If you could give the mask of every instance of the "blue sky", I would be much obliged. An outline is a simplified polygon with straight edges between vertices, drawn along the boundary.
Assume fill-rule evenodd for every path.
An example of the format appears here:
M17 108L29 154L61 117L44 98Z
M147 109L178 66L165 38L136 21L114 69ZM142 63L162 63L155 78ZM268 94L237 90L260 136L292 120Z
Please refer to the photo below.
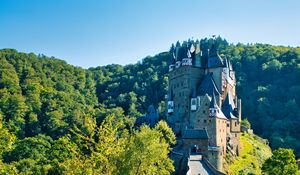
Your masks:
M191 38L201 38L219 35L232 43L265 43L280 45L300 46L300 0L294 0L218 0L98 0L0 0L0 48L14 48L18 51L40 53L66 60L68 63L86 68L114 63L123 64L135 63L148 55L153 55L169 49L170 45L178 40L182 41Z

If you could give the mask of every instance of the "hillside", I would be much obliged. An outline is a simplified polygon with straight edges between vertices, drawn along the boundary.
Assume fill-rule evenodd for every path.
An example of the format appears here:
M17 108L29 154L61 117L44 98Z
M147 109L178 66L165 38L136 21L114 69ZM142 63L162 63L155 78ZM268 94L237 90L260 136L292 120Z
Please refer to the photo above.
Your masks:
M265 140L253 134L243 133L241 136L241 155L234 160L230 162L230 166L228 172L229 175L250 174L262 174L261 171L261 167L264 162L267 158L271 157L272 153L271 149L267 144L267 140Z

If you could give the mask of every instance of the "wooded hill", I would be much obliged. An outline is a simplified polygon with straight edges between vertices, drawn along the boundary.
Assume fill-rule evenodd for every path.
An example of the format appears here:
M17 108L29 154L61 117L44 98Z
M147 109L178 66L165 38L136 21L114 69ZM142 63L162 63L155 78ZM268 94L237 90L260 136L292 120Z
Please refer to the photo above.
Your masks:
M156 128L143 127L139 129L133 127L135 118L143 115L150 104L154 104L163 119L165 110L164 98L167 88L167 82L168 62L171 56L170 52L164 52L152 57L147 57L137 63L124 66L118 65L110 65L87 69L83 69L68 64L64 61L42 55L21 53L11 49L2 49L0 53L0 156L0 172L36 174L78 174L107 173L120 174L137 172L167 174L173 171L173 167L167 156L170 146L174 141L174 136L168 127L163 121ZM296 48L261 44L230 44L225 40L219 37L215 42L221 54L230 59L236 72L237 82L237 94L242 100L242 109L243 117L247 117L251 123L255 133L268 139L272 148L284 147L294 149L295 155L300 156L300 63L300 48ZM201 39L201 49L205 50L210 47L213 41L206 39ZM154 151L150 154L147 150L150 142L153 150L166 150L162 153ZM188 41L175 45L184 46ZM163 167L158 166L157 162L162 162ZM143 139L146 135L149 139Z

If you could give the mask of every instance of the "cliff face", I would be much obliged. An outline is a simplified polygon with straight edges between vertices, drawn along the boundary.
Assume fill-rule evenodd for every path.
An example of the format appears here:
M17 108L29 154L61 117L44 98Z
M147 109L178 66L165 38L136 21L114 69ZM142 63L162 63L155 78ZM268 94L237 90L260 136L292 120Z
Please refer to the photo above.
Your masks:
M261 167L264 161L272 155L272 153L271 149L268 145L268 141L259 137L258 136L253 134L244 133L242 134L241 135L241 152L240 156L234 159L233 161L231 157L226 157L227 169L227 173L230 175L251 174L261 174Z

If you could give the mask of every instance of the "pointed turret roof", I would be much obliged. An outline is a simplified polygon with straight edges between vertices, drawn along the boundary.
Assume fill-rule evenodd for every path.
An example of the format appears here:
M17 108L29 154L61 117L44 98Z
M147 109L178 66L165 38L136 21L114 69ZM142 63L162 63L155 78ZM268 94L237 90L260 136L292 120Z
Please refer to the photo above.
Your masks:
M224 114L228 119L232 118L236 118L233 114L235 106L233 101L232 96L230 93L231 92L228 92L226 97L222 105L222 110Z
M170 63L168 64L174 64L175 63L176 53L176 49L174 45L172 45L170 49L170 53L171 55L168 62Z
M219 54L218 55L218 51L216 47L215 48L215 44L213 44L210 50L208 57L207 67L210 68L218 67L222 67L224 66L223 61Z
M207 94L211 97L214 92L215 95L219 95L220 94L214 81L212 75L214 73L210 73L206 74L203 80L197 90L197 94L203 96L206 94Z
M216 101L216 98L214 92L213 93L211 99L209 108L212 108L216 110L216 117L222 119L227 119L223 112L221 111Z

